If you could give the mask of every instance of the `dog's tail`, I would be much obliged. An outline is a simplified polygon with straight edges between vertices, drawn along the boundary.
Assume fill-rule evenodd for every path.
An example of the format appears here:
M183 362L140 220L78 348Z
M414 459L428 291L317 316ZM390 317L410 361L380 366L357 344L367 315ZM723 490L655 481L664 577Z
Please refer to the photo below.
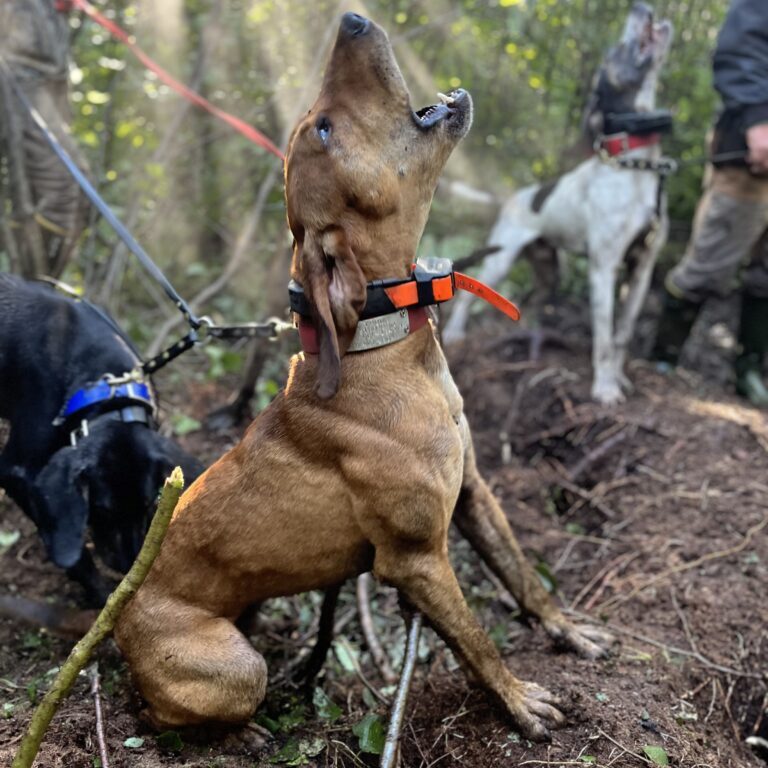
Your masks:
M14 595L0 594L0 618L12 619L39 628L45 628L53 634L68 639L79 639L87 632L98 614L97 610L85 610L49 604Z

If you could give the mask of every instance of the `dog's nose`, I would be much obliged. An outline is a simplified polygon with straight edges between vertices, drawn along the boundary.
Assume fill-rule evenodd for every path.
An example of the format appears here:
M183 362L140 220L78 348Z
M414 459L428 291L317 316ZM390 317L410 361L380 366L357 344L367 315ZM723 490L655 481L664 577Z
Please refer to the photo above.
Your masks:
M341 22L341 30L351 36L358 36L366 34L370 27L370 21L359 14L348 12L343 15Z

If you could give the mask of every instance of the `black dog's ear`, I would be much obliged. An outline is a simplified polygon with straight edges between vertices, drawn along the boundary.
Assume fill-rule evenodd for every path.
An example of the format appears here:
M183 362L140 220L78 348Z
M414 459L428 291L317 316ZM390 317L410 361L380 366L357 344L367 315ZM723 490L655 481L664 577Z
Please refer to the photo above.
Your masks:
M88 504L82 493L85 471L81 455L76 448L64 447L54 454L51 460L35 479L35 521L50 558L57 566L68 568L74 565L81 556L88 519Z
M178 466L182 469L185 489L189 487L205 468L198 460L185 451L174 441L156 432L150 432L151 444L147 452L150 464L150 471L146 473L147 489L145 495L154 500L158 495L165 481L170 475L174 468Z

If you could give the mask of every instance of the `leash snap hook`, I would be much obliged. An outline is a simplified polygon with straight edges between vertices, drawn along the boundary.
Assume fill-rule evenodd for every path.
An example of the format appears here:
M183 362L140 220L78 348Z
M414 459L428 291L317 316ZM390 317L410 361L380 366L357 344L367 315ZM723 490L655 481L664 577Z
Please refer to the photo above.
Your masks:
M271 326L271 331L268 337L268 342L276 342L283 333L289 330L297 330L296 326L292 323L287 322L281 318L273 316L267 319L267 325Z

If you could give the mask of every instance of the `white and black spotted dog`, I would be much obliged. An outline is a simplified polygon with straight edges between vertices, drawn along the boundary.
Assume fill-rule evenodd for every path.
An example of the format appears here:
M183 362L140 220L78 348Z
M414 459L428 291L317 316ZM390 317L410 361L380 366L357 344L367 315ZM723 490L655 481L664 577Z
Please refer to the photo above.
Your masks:
M596 152L553 184L531 186L518 191L503 206L487 243L501 248L485 260L478 278L492 286L502 280L520 254L539 258L542 251L556 258L557 248L588 254L593 338L593 398L611 405L624 399L623 391L631 386L623 371L629 341L648 289L653 267L667 234L666 203L658 174L648 170L633 170L617 165L628 161L653 167L661 159L660 132L671 125L670 113L654 111L657 80L672 40L672 26L667 20L655 24L653 9L644 3L635 3L630 11L620 43L609 51L596 75L585 115L585 132ZM457 297L442 336L446 345L464 337L472 297L466 293ZM628 255L633 266L626 285L619 291L621 307L616 307L619 273Z

